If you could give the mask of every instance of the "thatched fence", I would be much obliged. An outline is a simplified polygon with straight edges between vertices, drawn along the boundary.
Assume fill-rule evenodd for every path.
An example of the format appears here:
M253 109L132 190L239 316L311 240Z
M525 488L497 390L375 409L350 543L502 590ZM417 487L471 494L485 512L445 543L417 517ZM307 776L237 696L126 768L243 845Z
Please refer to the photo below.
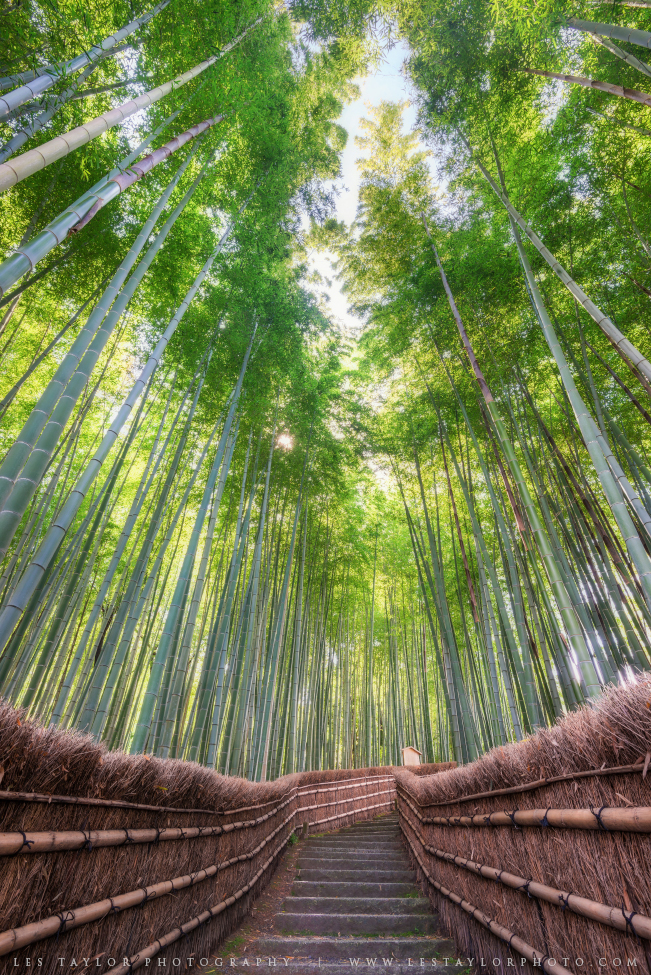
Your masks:
M433 905L464 956L478 971L543 970L548 973L651 972L651 677L608 692L592 707L581 710L519 744L499 748L466 767L376 768L305 773L262 784L224 777L193 763L110 753L87 737L43 728L23 720L20 713L0 703L0 752L4 775L0 787L0 967L5 971L38 967L43 975L72 969L76 972L181 971L200 967L248 911L295 834L336 829L389 811L397 803L405 843Z
M475 968L491 972L512 969L558 973L564 968L576 973L627 971L651 973L651 679L646 676L633 685L608 691L595 706L572 713L552 728L543 730L523 742L494 750L470 765L436 775L416 777L405 769L395 769L400 820L406 843L424 887L463 956L474 960Z
M71 969L76 972L179 971L194 969L235 928L271 877L284 849L296 833L332 830L389 811L395 804L395 785L392 768L303 773L260 784L222 776L194 763L111 753L85 736L61 732L24 721L20 712L0 703L0 752L4 775L0 788L0 964L6 972L36 968L44 975Z

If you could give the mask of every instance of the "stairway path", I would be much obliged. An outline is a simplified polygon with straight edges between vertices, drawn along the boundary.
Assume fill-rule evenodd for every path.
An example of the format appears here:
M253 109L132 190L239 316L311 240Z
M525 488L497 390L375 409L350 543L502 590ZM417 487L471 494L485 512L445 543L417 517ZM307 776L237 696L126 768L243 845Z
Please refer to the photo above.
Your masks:
M374 968L402 975L417 968L424 971L459 975L464 969L457 966L455 943L440 933L438 917L416 886L416 877L403 846L397 816L391 814L334 833L312 836L301 842L297 857L293 858L295 874L288 894L272 918L245 947L249 967L261 959L264 967L275 958L277 967L291 969L292 975L301 975L323 969L326 975L342 975L354 968L369 970ZM232 967L247 964L243 958Z

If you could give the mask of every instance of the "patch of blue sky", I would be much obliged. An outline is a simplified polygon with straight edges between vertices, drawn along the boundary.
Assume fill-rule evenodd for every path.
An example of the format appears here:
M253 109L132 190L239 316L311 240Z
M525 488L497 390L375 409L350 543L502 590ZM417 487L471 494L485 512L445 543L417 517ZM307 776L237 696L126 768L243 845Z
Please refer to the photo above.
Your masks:
M407 132L417 127L416 108L409 82L402 67L409 54L409 48L403 43L398 43L388 50L374 72L365 77L354 79L360 90L360 97L345 107L338 122L348 131L348 141L342 155L342 176L332 185L337 191L335 217L349 226L354 221L358 204L360 177L355 161L365 154L356 144L355 136L364 134L361 128L361 120L370 118L371 107L378 107L382 101L399 102L408 102L403 115L403 131ZM310 269L319 273L325 281L320 289L328 295L328 310L331 317L338 322L349 337L356 337L364 323L348 312L348 302L333 274L332 263L333 255L311 252L309 256Z

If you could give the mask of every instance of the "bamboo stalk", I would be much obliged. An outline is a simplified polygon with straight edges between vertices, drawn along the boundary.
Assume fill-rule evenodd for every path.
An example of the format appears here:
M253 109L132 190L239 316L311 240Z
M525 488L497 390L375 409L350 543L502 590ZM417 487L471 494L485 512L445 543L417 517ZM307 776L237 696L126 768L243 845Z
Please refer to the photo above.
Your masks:
M86 65L95 62L127 37L142 27L169 4L171 0L163 0L150 11L132 21L115 33L106 38L98 45L93 45L89 50L62 64L58 65L54 71L52 69L38 72L35 78L29 79L27 83L0 97L0 117L3 117L20 105L54 85L60 76L75 72Z
M239 43L260 22L261 17L237 38L224 47L220 53L207 59L168 82L121 105L70 131L47 142L35 149L27 151L9 163L0 164L0 193L4 192L17 183L67 155L74 150L84 145L143 109L147 108L170 93L185 85L203 72Z

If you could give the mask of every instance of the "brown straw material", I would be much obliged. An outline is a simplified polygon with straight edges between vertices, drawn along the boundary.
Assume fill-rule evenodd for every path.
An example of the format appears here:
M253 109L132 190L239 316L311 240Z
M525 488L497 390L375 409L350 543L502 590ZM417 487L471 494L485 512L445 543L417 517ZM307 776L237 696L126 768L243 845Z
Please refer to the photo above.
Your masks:
M109 957L121 962L141 945L148 945L179 924L179 919L197 917L225 900L229 891L246 891L186 934L182 954L208 957L240 921L273 874L278 857L252 882L268 858L272 833L279 845L307 821L309 832L339 828L390 810L396 796L392 768L320 771L286 776L276 782L254 783L220 774L194 763L112 753L87 736L45 728L26 720L23 713L0 702L0 750L7 798L0 794L0 831L20 836L21 852L0 858L0 931L12 932L49 921L47 936L9 951L4 966L25 968L27 957L42 957L39 975L61 973L58 957L99 959L98 975L107 975ZM91 834L91 844L75 850L37 852L23 843L38 834L74 834L78 842ZM145 891L174 878L197 876L211 865L221 866L214 875L183 887L174 879L174 891L145 898ZM94 920L73 926L71 914L102 903L102 914ZM121 845L92 847L92 833L119 833ZM135 891L141 902L133 909L119 908L121 897ZM169 972L176 945L160 950L159 958ZM126 842L140 830L147 830L150 842ZM164 843L165 832L183 829L186 835Z
M427 776L453 769L458 767L458 763L453 761L454 762L436 763L424 763L418 766L409 766L409 771L416 776Z
M554 975L556 966L550 965L549 960L534 948L507 928L485 914L473 905L435 880L429 873L408 834L403 827L403 833L411 852L418 863L429 884L435 888L441 895L459 907L492 934L519 952L521 956L532 962L536 962L549 975Z
M569 909L582 916L647 939L651 939L651 918L632 911L627 914L624 910L611 907L582 897L541 884L532 879L526 879L499 869L475 862L446 851L436 849L424 843L415 826L405 817L406 821L417 836L424 850L431 855L493 881L510 887L530 897L536 897L554 905L564 911Z
M617 967L645 975L650 969L651 943L636 936L638 917L651 918L651 849L647 830L651 795L651 756L651 677L646 674L621 687L610 688L594 703L570 713L554 727L542 729L523 741L494 749L471 764L420 779L404 769L395 769L399 813L420 860L413 861L422 880L421 864L430 863L428 848L453 857L437 856L432 872L436 882L554 961L556 972L614 975ZM514 966L521 971L521 954L514 939L510 950L494 928L482 924L431 885L427 885L432 905L463 955L486 959L490 970ZM464 869L463 862L486 865L523 880L526 890L495 881L487 872ZM564 896L564 902L533 895L535 884ZM574 910L581 903L600 906L606 917ZM524 971L534 973L533 963L524 962ZM406 819L419 827L412 833ZM517 796L505 802L504 794Z
M569 782L585 778L636 773L645 773L645 768L643 764L645 756L640 756L636 764L625 766L616 766L612 768L602 768L541 779L524 785L478 793L456 798L456 802L467 802L485 798L492 798L503 795L513 795L535 790L540 788L562 782ZM445 801L419 803L419 805L429 807L449 804Z

